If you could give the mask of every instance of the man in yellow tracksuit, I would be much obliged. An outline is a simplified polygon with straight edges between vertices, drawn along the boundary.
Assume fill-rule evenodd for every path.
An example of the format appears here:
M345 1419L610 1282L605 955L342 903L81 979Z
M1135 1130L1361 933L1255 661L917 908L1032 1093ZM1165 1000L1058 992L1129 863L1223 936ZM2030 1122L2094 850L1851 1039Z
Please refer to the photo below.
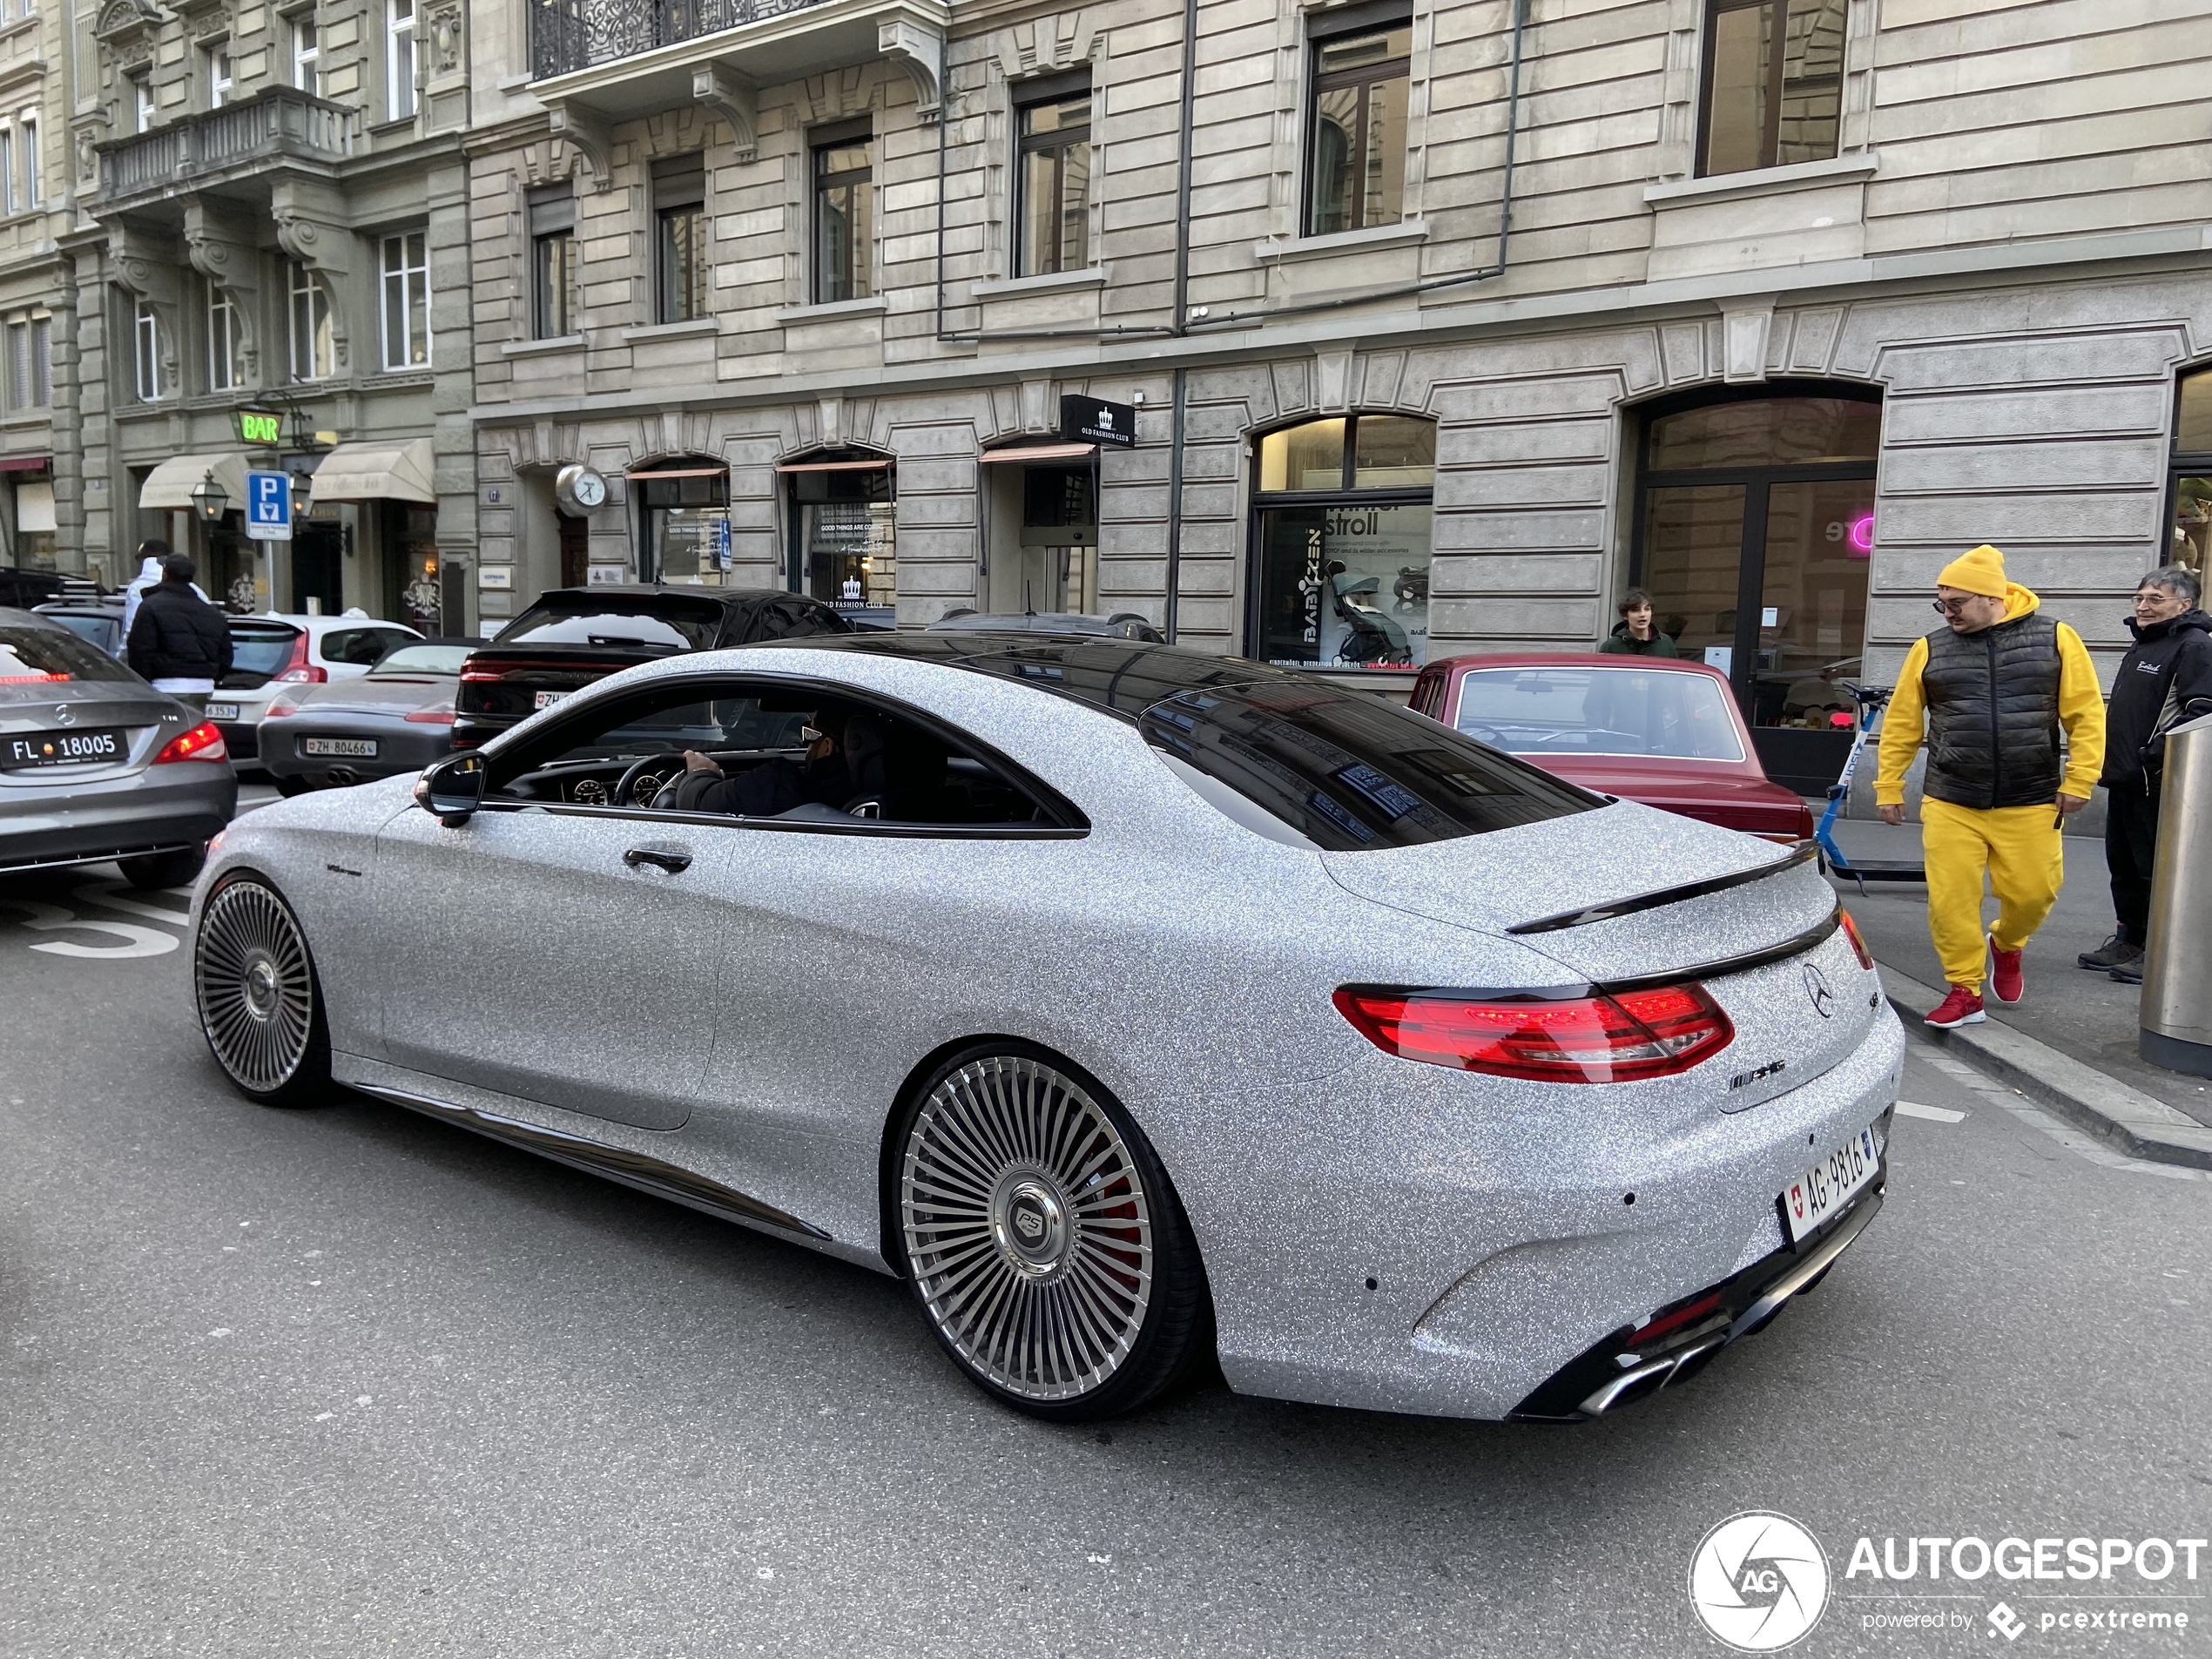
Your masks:
M2086 805L2101 769L2106 712L2094 664L2074 629L2038 615L2038 596L2006 579L2000 550L1983 544L1952 562L1939 574L1936 607L1947 624L1913 644L1899 673L1881 734L1875 801L1885 823L1902 823L1905 774L1925 735L1929 752L1921 813L1931 933L1951 990L1926 1023L1944 1029L1985 1020L1981 994L1986 966L1992 992L2000 1002L2018 1002L2023 994L2021 950L2054 904L2064 873L2060 823ZM1985 937L1982 918L1985 873L2000 906L1995 927ZM2062 763L2059 735L2062 724L2068 739Z

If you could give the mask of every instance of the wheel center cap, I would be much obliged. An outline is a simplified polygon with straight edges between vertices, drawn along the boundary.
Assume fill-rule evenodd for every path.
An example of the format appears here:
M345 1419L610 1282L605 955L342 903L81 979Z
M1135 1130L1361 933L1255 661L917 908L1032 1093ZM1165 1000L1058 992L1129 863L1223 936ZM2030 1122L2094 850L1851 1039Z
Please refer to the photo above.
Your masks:
M250 1012L257 1018L266 1020L273 1011L277 1000L276 975L273 965L265 959L257 959L247 968L244 980L245 996Z
M1058 1267L1067 1253L1069 1239L1067 1204L1052 1182L1035 1173L1021 1173L1003 1180L992 1204L993 1236L1001 1253L1016 1271L1033 1277L1048 1275Z

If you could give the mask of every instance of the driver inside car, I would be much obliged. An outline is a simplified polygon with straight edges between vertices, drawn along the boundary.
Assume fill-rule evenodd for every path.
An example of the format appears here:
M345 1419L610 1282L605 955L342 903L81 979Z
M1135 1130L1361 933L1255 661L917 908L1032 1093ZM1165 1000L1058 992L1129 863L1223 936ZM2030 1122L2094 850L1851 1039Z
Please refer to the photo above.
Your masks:
M856 789L844 750L846 711L826 708L814 711L800 732L806 747L802 763L778 757L731 778L712 758L696 751L684 751L685 772L653 802L659 808L769 818L807 804L840 807Z

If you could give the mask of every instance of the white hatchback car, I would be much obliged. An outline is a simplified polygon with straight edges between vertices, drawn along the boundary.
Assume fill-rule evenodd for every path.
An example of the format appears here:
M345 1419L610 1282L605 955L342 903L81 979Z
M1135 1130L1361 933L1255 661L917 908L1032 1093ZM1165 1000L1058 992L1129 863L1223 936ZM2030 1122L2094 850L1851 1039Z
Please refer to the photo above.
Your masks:
M423 637L417 631L399 624L368 617L356 610L341 616L262 614L229 618L233 656L232 669L208 700L206 714L221 731L235 766L242 770L258 765L258 725L268 705L286 685L323 683L361 676L393 647Z

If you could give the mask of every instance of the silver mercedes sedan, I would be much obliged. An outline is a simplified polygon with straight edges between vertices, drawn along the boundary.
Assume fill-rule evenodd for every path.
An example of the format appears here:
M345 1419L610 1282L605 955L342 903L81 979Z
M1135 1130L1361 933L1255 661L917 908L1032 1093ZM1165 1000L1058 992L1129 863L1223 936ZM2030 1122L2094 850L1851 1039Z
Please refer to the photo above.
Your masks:
M1404 709L1299 673L1142 642L974 634L861 635L688 655L623 671L421 775L274 804L226 832L194 897L197 1008L212 1054L239 1089L273 1106L312 1103L334 1082L903 1279L954 1364L1008 1406L1061 1420L1128 1412L1187 1375L1211 1349L1233 1389L1299 1400L1445 1415L1579 1421L1685 1379L1817 1283L1878 1210L1904 1042L1856 931L1804 853L1585 792Z

